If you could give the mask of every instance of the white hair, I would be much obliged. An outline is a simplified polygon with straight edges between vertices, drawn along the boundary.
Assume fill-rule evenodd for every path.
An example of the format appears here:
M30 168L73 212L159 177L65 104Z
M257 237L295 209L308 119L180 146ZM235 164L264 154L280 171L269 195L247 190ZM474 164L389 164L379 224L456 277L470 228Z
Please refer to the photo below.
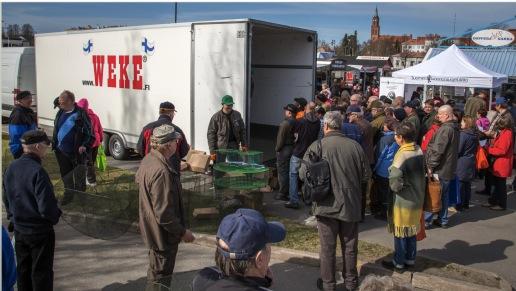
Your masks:
M343 117L341 113L337 111L328 111L324 116L323 123L328 125L329 128L333 130L340 130L342 126L343 122Z

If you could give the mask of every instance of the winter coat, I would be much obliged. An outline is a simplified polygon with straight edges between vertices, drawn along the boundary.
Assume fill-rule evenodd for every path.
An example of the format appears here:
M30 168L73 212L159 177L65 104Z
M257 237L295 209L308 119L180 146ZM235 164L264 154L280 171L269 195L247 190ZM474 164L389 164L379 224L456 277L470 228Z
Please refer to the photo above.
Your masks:
M457 172L457 176L460 181L471 181L474 179L476 171L476 154L479 143L477 132L475 129L467 129L460 132L460 137L458 153Z
M3 178L3 198L7 213L7 217L14 225L14 229L20 233L28 235L47 233L53 231L53 225L57 224L62 213L58 206L54 193L54 189L48 174L41 164L41 160L38 156L31 154L23 154L20 158L12 162L7 168Z
M136 174L135 180L139 188L139 225L141 234L146 246L150 249L163 251L168 250L174 245L178 244L186 231L185 226L184 210L181 191L182 190L179 175L169 164L165 158L159 151L153 150L144 157Z
M368 159L370 165L373 165L375 161L374 158L374 129L368 121L363 118L361 118L355 123L360 127L362 134L362 144L361 144Z
M362 144L363 137L362 136L362 132L360 128L357 124L353 123L345 122L342 125L341 129L341 133L342 133L347 137L355 141L360 144Z
M293 130L293 126L295 122L295 120L291 118L285 118L280 124L277 136L275 150L277 152L281 152L284 147L287 146L293 146L295 137L294 138Z
M433 124L433 122L437 113L435 110L430 113L425 115L424 115L422 119L421 120L421 129L419 135L419 140L421 144L423 138L425 134L429 131Z
M309 161L309 155L318 155L320 150L318 146L322 146L322 158L328 162L330 167L331 189L332 193L328 195L325 199L319 202L314 202L313 207L313 212L315 216L320 216L327 217L349 222L357 222L361 220L362 190L362 185L367 182L371 176L370 165L361 146L357 142L345 137L341 132L333 131L327 134L321 141L312 143L306 152L303 158L305 161ZM301 179L305 181L306 175L306 165L302 162L299 173Z
M439 128L440 126L434 123L423 137L421 144L421 148L424 153L426 153L428 145L430 142L430 141L435 133Z
M162 125L167 124L173 126L175 131L181 134L181 139L179 139L177 148L176 153L168 160L173 169L178 173L180 173L180 164L182 159L187 155L190 148L185 135L179 127L172 123L171 117L167 115L160 115L157 121L152 122L146 125L143 129L140 135L136 148L138 152L141 156L145 156L149 153L151 149L150 142L150 138L154 129Z
M318 140L318 135L320 128L320 121L313 112L309 112L305 114L304 118L295 122L293 126L293 130L294 134L297 134L297 138L295 144L294 143L293 155L299 158L303 158L303 156L308 148L314 141Z
M91 149L92 143L94 138L90 120L86 112L81 108L76 105L72 113L75 117L75 121L73 123L73 127L75 128L74 145L74 153L75 157L79 155L78 151L79 147L83 146L87 148L87 149ZM68 128L63 128L59 126L59 120L61 115L65 113L61 108L57 113L54 122L54 126L52 146L53 150L57 150L59 147L61 130L68 130Z
M392 165L389 169L389 185L393 193L393 198L392 215L388 219L388 229L395 237L404 238L415 236L421 228L420 221L425 194L425 170L423 153L415 143L409 143L401 145L395 156Z
M228 115L221 110L212 116L208 127L207 136L210 153L215 153L216 150L221 149L226 149L230 143L230 133L233 132L236 145L240 144L243 146L247 146L246 135L246 130L244 122L241 115L238 111L234 110Z
M383 139L386 139L382 142L386 144L385 145L379 155L374 169L374 173L378 176L384 178L388 178L389 174L388 169L392 164L394 157L396 153L400 146L394 141L394 135L390 134L382 137L381 143ZM390 141L390 143L387 142Z
M476 126L482 129L482 131L486 131L488 130L490 126L490 122L488 118L486 117L482 117L476 120Z
M476 115L478 111L478 110L483 109L487 108L486 107L485 101L481 98L477 96L475 96L467 99L464 109L464 115L468 115L474 118L478 115Z
M85 110L87 114L90 119L92 130L93 135L95 139L95 140L92 144L92 148L95 148L100 146L100 145L103 141L103 129L99 118L94 112L94 111L89 108L89 103L87 99L83 98L77 102L77 106L78 106L84 110Z
M381 114L373 118L372 122L371 120L371 125L373 128L373 133L374 131L373 137L374 135L373 140L375 144L379 141L382 135L384 124L385 119L386 117L384 112L381 113Z
M510 177L512 173L513 159L513 150L514 144L513 133L511 129L505 129L499 132L492 145L488 147L488 154L496 158L492 167L492 171L494 176L502 178L506 178Z
M416 132L415 137L417 138L419 137L419 133L421 129L421 124L420 119L417 113L413 113L413 114L406 117L403 121L404 122L408 122L413 124L416 130Z
M37 121L35 112L31 108L27 108L17 105L16 105L11 113L8 123L9 141L9 148L13 156L16 158L20 157L23 153L20 139L25 132L36 129L37 125Z
M442 124L435 134L433 136L428 145L427 151L425 156L427 165L428 168L438 175L440 179L449 180L455 179L456 173L458 156L459 134L458 125L456 121L449 121Z

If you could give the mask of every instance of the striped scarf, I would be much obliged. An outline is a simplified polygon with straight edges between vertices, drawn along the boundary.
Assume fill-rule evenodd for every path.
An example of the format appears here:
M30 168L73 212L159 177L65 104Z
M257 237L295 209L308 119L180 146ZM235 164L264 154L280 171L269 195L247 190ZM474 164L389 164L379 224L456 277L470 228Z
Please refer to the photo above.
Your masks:
M395 155L392 166L389 169L389 180L393 195L393 205L388 218L388 230L396 237L411 237L416 235L420 229L420 220L424 198L424 169L422 153L420 148L413 143L408 143L401 146Z

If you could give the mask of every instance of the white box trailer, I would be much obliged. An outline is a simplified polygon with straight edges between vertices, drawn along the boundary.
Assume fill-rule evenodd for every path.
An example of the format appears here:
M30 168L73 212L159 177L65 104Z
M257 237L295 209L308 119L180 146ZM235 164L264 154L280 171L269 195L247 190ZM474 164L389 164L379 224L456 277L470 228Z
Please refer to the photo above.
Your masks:
M16 94L21 91L30 91L33 95L33 102L32 107L36 110L36 80L35 57L35 52L34 47L4 47L1 49L2 65L2 70L1 74L2 84L2 117L9 117L14 107Z
M271 155L274 141L270 141L271 134L283 118L283 106L297 97L311 98L314 90L317 32L249 19L157 25L42 34L35 35L38 96L38 118L41 125L52 126L56 112L53 106L53 99L66 89L74 92L77 98L88 98L91 107L99 116L109 138L109 149L114 158L121 159L127 155L128 150L135 147L141 130L145 124L157 119L159 103L170 100L178 111L173 122L183 129L192 147L199 150L208 150L207 129L211 116L221 109L221 96L228 94L235 98L235 109L241 112L248 129L247 133L251 148L260 149Z

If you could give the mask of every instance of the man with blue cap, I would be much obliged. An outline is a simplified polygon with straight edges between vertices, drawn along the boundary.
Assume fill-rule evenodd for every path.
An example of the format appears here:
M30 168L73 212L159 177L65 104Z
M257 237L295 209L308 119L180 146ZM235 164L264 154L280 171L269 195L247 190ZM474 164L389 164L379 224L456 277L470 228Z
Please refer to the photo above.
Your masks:
M192 291L212 291L223 290L227 291L246 290L268 290L272 283L272 274L269 268L271 253L270 243L276 243L281 241L285 238L286 232L285 227L280 222L267 222L261 213L255 210L241 208L234 213L228 215L222 220L217 233L217 248L215 254L215 262L218 267L209 267L204 269L193 279Z

